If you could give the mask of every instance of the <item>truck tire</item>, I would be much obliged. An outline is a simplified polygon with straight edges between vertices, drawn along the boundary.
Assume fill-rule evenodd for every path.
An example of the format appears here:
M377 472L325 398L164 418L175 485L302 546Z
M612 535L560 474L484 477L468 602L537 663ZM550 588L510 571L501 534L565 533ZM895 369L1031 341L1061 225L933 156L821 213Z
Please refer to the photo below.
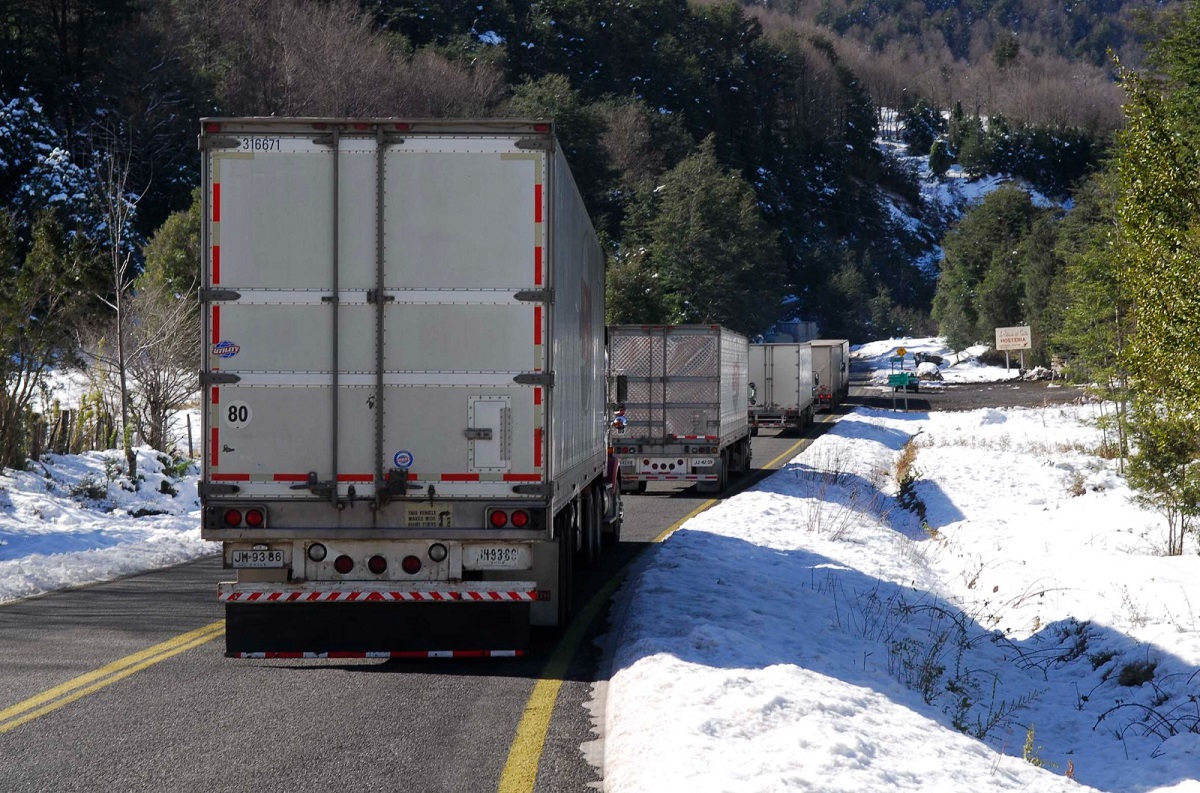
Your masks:
M565 508L554 518L556 533L559 545L559 559L557 605L557 630L564 633L570 624L572 612L573 564L575 552L574 522L569 508Z
M600 519L599 504L594 490L590 488L580 495L579 500L580 507L578 525L581 534L580 541L580 568L588 570L592 569L597 565L600 555Z

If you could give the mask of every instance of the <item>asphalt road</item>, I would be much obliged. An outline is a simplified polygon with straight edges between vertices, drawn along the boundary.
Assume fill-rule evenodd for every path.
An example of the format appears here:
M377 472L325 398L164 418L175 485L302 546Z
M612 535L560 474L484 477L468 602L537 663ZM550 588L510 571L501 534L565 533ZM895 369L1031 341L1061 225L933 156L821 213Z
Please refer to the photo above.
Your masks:
M653 484L646 494L627 496L622 542L608 550L599 569L577 577L575 598L582 614L574 646L550 631L534 633L530 655L522 659L475 661L251 661L225 658L214 583L223 576L217 558L0 607L0 791L7 793L65 791L290 791L494 791L498 790L589 791L598 788L602 738L594 730L588 704L593 698L593 683L606 674L595 640L607 624L605 588L667 529L711 500L693 490ZM753 440L754 471L732 482L726 497L769 474L763 467L786 452L794 456L801 438L763 434ZM514 753L512 748L530 702L553 706L544 738ZM537 771L533 787L505 774L522 763Z

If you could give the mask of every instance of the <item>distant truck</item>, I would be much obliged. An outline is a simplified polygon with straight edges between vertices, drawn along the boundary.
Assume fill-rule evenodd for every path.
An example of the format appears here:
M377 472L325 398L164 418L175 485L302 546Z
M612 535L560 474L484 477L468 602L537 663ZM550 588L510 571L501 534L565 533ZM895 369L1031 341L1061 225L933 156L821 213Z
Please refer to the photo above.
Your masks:
M813 382L813 352L809 343L768 343L749 345L749 370L750 390L748 411L752 435L756 435L761 428L802 429L812 424L815 409L815 388Z
M815 339L809 342L812 348L814 379L814 385L816 389L816 410L827 412L847 398L849 391L849 341L842 339Z
M701 492L722 492L730 475L748 472L751 459L750 429L748 419L748 369L749 343L746 337L717 325L617 325L608 328L610 401L621 415L614 430L613 443L619 463L621 488L645 492L648 481L694 483Z
M620 508L615 462L608 453L604 336L604 257L550 122L541 121L352 119L214 118L202 120L203 228L203 467L200 485L203 538L222 542L223 565L235 575L217 588L226 613L226 655L238 657L356 657L505 656L524 652L531 624L564 626L570 618L573 567L595 563L603 533L619 534Z

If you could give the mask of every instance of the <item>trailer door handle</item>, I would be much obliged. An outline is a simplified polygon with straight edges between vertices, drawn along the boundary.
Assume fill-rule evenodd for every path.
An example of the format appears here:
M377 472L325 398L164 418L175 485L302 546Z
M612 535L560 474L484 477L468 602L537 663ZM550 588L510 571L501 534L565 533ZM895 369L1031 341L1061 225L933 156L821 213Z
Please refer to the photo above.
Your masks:
M493 436L493 432L492 428L467 428L464 432L465 437L469 440L492 440Z

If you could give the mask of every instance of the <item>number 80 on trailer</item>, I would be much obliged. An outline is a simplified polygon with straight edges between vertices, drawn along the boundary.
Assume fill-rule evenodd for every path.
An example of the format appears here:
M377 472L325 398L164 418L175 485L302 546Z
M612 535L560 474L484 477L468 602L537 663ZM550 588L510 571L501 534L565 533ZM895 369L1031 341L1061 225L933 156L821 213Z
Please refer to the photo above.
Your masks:
M239 400L235 400L221 406L220 410L224 426L233 429L241 429L251 423L252 417L252 411L250 407L246 402Z

